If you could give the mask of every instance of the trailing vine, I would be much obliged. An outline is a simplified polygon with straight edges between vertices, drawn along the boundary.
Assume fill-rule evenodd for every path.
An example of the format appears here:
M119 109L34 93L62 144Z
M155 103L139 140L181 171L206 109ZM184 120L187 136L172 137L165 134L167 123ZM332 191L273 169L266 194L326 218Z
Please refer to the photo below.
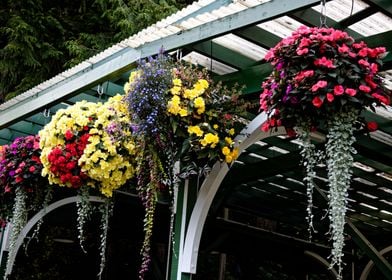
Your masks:
M80 245L81 248L84 253L88 253L87 252L84 247L84 242L86 238L85 233L85 224L89 218L91 214L92 210L92 206L90 201L89 200L89 195L88 186L83 186L78 190L78 194L79 198L76 203L77 207L77 228L79 233L78 236L79 241Z
M106 263L107 238L108 234L109 226L109 219L113 212L113 202L110 198L106 198L104 203L99 207L101 214L102 214L101 219L100 228L101 226L100 243L100 258L101 256L100 263L100 269L98 274L99 280L101 280L102 276Z
M328 120L328 126L329 132L327 136L326 150L328 174L329 190L328 196L329 200L329 213L331 237L333 243L331 267L337 264L338 270L338 279L342 279L342 268L343 264L342 259L343 255L345 215L347 210L347 205L348 189L350 185L350 181L352 176L353 156L356 152L353 143L355 142L354 131L354 124L358 117L358 110L350 110L347 112L335 113L332 118Z

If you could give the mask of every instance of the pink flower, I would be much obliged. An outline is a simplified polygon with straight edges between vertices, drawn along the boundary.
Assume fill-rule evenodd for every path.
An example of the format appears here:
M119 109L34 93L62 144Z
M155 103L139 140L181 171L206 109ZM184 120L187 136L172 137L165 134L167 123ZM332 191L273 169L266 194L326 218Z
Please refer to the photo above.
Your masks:
M270 128L269 122L267 121L263 123L261 127L261 130L264 132L268 132Z
M370 93L371 92L371 88L365 85L361 85L359 86L359 90L360 90L366 93Z
M348 45L343 44L342 46L338 47L338 52L341 53L348 53L349 51L349 47L346 46Z
M377 93L374 93L371 95L382 103L386 105L389 105L390 102L388 98L384 96Z
M319 81L315 84L312 86L311 91L314 92L320 89L321 88L325 88L327 85L327 81L321 80Z
M365 75L365 80L368 85L373 89L377 88L377 84L374 82L373 77L372 75L367 75L366 77Z
M344 92L344 87L342 85L338 85L334 87L334 94L338 96L343 94Z
M379 68L378 70L378 65L375 63L371 63L370 67L370 71L374 74L378 72Z
M370 66L369 62L363 59L360 59L358 62L358 64L364 67L369 67Z
M29 169L30 172L34 172L36 170L35 166L31 166Z
M358 56L362 57L366 57L368 54L368 48L363 48L358 52Z
M366 47L366 43L365 43L362 41L358 43L354 43L352 46L357 49L360 49Z
M312 102L315 107L320 108L322 106L323 102L323 100L319 99L321 98L317 96L313 98Z
M304 48L302 49L297 49L297 55L301 55L306 54L309 52L308 48Z
M356 91L355 89L350 88L346 88L345 93L349 95L350 96L355 96L357 92Z
M305 48L309 46L312 41L310 39L306 38L302 38L300 44L299 43L299 48Z
M327 97L328 102L333 102L334 98L334 95L331 93L327 93L326 97Z
M329 59L328 60L325 56L320 59L316 59L314 62L314 65L317 66L323 66L327 68L335 68L334 64L333 66L333 61Z
M300 82L304 79L308 77L312 77L314 74L314 70L304 70L297 74L294 78L295 81L299 83Z

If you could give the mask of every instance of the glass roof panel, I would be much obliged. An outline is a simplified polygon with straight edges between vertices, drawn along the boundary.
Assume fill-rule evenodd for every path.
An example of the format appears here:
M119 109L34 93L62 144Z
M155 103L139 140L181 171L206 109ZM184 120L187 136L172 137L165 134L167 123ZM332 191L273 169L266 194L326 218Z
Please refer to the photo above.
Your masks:
M214 42L227 48L237 52L252 59L256 61L261 60L262 60L267 52L267 50L253 43L241 38L240 37L233 34L229 34L222 36L212 40Z
M227 65L217 61L208 57L203 55L196 52L192 52L182 58L185 61L195 64L197 64L211 70L213 72L217 74L222 75L230 73L235 72L238 70Z
M257 26L278 36L283 38L291 35L293 31L294 31L305 24L303 24L287 16L283 16L274 20L265 22L257 25Z
M362 20L348 27L351 29L365 36L369 36L373 35L392 30L392 19L389 17L380 12L377 13Z
M331 1L326 3L326 16L338 22L350 16L351 12L351 8L352 10L352 14L354 14L365 9L366 8L370 6L364 2L359 0L355 0L353 7L352 4L352 0L334 0L336 1ZM315 10L315 11L320 12L321 10L321 5L318 5L311 8Z

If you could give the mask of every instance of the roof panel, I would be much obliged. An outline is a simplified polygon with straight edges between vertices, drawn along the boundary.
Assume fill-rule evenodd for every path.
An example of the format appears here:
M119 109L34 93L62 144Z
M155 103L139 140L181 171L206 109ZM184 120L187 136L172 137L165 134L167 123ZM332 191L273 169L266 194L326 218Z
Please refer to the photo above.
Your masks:
M333 20L338 22L350 16L351 12L351 8L352 10L352 14L354 14L363 10L368 7L370 6L364 2L359 0L355 0L353 7L352 5L353 1L351 0L336 0L334 1L330 1L326 3L326 15ZM321 5L317 5L311 8L319 13L321 10Z
M213 42L215 42L227 48L237 52L252 59L256 61L261 60L262 60L267 52L267 49L263 48L240 37L230 33L226 35L213 39Z
M238 70L215 60L203 55L196 52L192 52L182 58L185 61L195 64L197 64L211 70L213 72L219 75L222 75L235 72Z
M351 29L365 36L369 36L374 35L388 31L392 30L392 19L380 12L377 13L358 22L348 27Z
M290 36L292 33L294 31L305 24L303 24L287 16L284 16L279 18L259 24L257 26L278 36L282 38Z

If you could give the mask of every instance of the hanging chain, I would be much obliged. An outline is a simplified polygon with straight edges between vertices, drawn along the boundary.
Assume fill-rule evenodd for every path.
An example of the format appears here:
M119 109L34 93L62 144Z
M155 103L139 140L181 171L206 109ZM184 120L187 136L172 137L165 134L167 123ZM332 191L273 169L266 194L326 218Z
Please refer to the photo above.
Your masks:
M326 8L326 0L321 0L320 3L321 7L320 12L320 27L327 27L327 23Z
M96 89L98 96L98 100L101 101L102 96L104 92L103 87L103 86L99 84L97 87L97 91Z

